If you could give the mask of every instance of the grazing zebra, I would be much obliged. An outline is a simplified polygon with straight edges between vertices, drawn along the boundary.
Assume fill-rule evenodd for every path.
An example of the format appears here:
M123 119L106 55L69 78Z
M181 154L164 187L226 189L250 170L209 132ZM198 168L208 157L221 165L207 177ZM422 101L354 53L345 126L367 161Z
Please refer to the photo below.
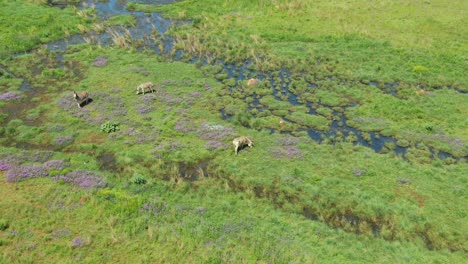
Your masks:
M254 78L250 79L249 79L247 83L248 87L249 86L257 85L259 82L259 80Z
M152 92L153 92L156 90L152 87L154 87L154 84L151 82L145 82L141 84L137 87L136 92L136 94L140 94L141 93L145 94L145 90L148 89Z
M79 106L81 109L82 105L86 105L91 98L89 96L88 92L81 92L75 93L77 92L73 91L73 96L76 101L78 106Z
M235 147L235 151L236 155L238 154L239 150L243 148L243 147L247 145L247 147L248 145L251 149L253 145L253 141L249 138L245 136L240 136L242 137L238 137L233 140L233 143Z

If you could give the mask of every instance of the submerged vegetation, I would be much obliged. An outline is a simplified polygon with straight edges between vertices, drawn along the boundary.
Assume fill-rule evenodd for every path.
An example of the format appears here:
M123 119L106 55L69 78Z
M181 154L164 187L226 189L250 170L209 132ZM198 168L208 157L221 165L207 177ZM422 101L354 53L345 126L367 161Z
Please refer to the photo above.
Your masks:
M357 3L338 1L178 1L168 4L147 5L131 1L88 1L60 9L44 1L2 1L1 19L14 21L25 15L14 31L1 22L0 31L8 41L0 41L0 187L2 195L0 202L0 262L127 262L208 263L354 263L421 262L462 263L468 250L466 217L468 161L467 107L466 42L462 0L443 6L446 1ZM247 136L255 141L253 148L244 148L236 155L231 141L238 136ZM80 109L73 97L73 91L87 91L91 100ZM138 84L153 82L154 93L136 94ZM190 22L170 22L155 12ZM55 23L41 21L49 16L58 17ZM407 31L398 30L405 23Z

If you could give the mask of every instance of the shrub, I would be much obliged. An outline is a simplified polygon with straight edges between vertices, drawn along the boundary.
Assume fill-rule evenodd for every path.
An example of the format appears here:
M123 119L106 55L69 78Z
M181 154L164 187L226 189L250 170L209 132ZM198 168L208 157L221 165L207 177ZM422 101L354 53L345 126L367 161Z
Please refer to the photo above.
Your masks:
M9 226L9 224L7 220L2 218L0 220L0 231L5 231Z
M132 184L143 185L147 183L147 180L146 179L143 175L137 174L133 176L130 180L130 181Z
M101 125L101 131L106 133L110 133L115 132L119 130L119 123L118 123L111 121L107 121L107 122Z

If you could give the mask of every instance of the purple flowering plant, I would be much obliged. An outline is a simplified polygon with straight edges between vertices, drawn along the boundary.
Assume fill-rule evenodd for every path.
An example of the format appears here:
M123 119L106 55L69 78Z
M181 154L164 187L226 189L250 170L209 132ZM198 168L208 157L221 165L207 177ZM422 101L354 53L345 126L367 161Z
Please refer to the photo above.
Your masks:
M69 163L62 160L50 160L44 163L44 168L49 171L52 170L62 170L70 166L70 164Z
M22 166L12 166L6 173L6 178L7 182L17 182L30 178L43 177L48 175L48 173L46 169L42 166L38 165L24 165Z
M85 241L84 239L80 237L75 237L77 238L74 238L71 242L72 247L75 248L79 248L84 246L85 245Z
M66 183L70 183L78 187L86 189L98 188L102 188L107 186L107 184L102 177L100 177L97 173L90 171L74 171L70 172L65 175L60 175L52 178L57 181L61 180Z
M0 101L12 101L19 100L25 97L20 93L18 92L6 92L8 93L1 94L0 97Z
M302 158L303 156L298 146L296 145L299 143L299 139L294 137L282 137L284 138L280 138L277 142L277 147L270 148L270 152L273 157L276 158L280 159L285 158L289 159L298 158Z
M74 141L74 138L71 136L57 136L54 140L54 144L58 146L66 146L70 144Z

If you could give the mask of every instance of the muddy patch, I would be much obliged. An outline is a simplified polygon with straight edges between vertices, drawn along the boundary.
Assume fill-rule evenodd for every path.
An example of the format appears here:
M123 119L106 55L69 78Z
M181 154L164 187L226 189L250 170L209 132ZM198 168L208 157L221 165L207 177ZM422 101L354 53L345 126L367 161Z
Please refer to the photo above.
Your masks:
M108 152L102 154L97 157L97 160L100 164L100 169L116 172L119 170L116 159L115 154Z

